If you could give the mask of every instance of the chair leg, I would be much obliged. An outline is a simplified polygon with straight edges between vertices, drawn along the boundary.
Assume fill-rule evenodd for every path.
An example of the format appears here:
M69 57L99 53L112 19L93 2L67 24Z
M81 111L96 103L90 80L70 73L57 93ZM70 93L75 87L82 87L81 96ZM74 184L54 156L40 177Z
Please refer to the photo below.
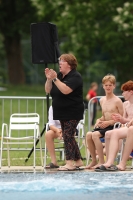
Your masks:
M1 145L0 158L0 170L2 166L2 157L3 145L3 137L1 137Z
M133 159L132 157L132 162L131 169L133 169Z
M47 150L46 143L45 141L45 145L44 156L44 169L46 166L46 158L47 154L46 156Z
M34 154L33 163L33 167L35 170L35 165L36 153L36 146L35 142L36 140L34 136Z
M66 159L65 158L65 154L63 149L62 154L62 160Z
M41 163L42 167L43 167L43 163L42 152L42 145L41 141L42 142L40 137L40 151Z
M10 169L10 147L8 143L8 139L7 141L7 148L8 160L8 166Z

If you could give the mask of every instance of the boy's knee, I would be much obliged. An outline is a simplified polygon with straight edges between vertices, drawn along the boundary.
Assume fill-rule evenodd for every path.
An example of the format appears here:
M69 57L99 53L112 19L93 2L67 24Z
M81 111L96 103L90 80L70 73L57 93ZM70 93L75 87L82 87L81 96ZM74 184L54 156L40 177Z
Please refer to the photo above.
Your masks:
M96 140L94 139L100 138L99 132L93 132L92 137L93 140Z
M86 137L87 141L89 139L92 139L92 132L87 132Z
M108 139L111 137L111 131L107 131L105 134L105 138Z
M131 126L128 128L129 132L133 132L133 126Z
M54 135L52 131L49 131L45 133L45 139L47 139L54 138Z
M129 137L133 135L133 126L130 126L128 129L128 135L127 133L128 137Z

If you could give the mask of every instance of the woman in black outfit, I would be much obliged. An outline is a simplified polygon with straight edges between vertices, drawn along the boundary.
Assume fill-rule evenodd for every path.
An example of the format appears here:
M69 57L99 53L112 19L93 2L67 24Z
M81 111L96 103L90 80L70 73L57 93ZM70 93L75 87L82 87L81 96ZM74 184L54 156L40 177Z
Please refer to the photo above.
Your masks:
M60 171L74 170L83 165L83 163L81 159L81 155L76 141L74 136L75 134L77 125L81 119L83 119L84 106L83 101L83 83L82 78L79 72L78 73L76 69L77 67L77 61L74 55L72 54L62 54L59 59L59 71L61 71L57 74L53 69L46 68L45 70L45 74L47 79L45 85L45 89L46 93L50 93L52 97L53 115L53 119L56 120L60 120L62 131L64 142L65 151L66 157L66 165L59 168Z

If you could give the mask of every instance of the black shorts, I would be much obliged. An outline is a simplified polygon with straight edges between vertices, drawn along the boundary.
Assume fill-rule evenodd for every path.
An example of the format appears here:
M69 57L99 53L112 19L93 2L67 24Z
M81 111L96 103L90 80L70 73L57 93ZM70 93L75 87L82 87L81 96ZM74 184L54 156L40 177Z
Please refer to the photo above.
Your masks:
M99 128L95 128L91 131L93 132L97 131L101 133L99 134L103 135L100 137L104 137L105 136L105 132L113 129L114 126L109 126L103 129Z

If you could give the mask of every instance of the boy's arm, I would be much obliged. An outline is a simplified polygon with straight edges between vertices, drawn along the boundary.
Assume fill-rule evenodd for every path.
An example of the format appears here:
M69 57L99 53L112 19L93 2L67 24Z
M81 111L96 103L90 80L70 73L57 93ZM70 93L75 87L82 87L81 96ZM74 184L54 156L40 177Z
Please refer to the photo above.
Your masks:
M112 117L115 121L115 122L119 122L123 124L124 124L130 121L127 117L127 114L125 109L126 103L125 101L123 104L123 116L117 113L113 114Z
M118 112L122 117L124 114L124 109L125 111L124 106L124 105L121 100L117 102Z
M102 115L101 117L97 119L95 124L94 127L97 127L100 122L103 121L104 121L104 116ZM103 99L102 97L99 101L101 107L102 109L102 105ZM103 113L102 112L102 114L103 114Z
M122 117L124 113L124 109L122 101L119 99L118 100L116 103L116 106L118 110L118 113L115 114L120 117L118 118L120 119L124 118ZM123 123L121 121L113 117L112 118L112 119L108 121L108 125L112 125L111 126L115 124L116 122L120 122ZM111 115L114 116L114 114Z
M123 104L124 114L123 112L123 117L121 119L122 122L120 122L124 124L130 121L128 118L125 107L126 107L126 103L128 102L124 102Z
M127 123L127 127L133 126L133 119L132 119Z
M94 126L95 128L98 127L98 126L102 120L103 122L104 120L104 116L102 116L102 117L97 119L95 125Z

